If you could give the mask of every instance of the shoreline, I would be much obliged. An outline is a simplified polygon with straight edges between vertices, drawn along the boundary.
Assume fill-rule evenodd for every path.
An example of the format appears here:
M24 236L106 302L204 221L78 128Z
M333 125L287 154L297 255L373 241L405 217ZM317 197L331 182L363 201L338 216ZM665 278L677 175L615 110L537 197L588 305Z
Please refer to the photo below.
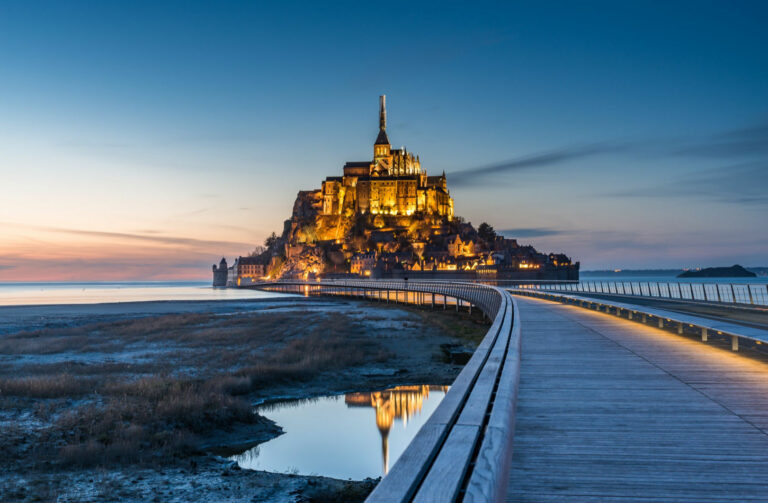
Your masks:
M176 303L181 305L188 304L204 304L208 303L212 304L231 303L249 303L282 300L295 300L299 298L309 298L302 295L285 293L275 293L274 295L270 292L269 297L257 298L223 299L157 299L138 301L133 300L129 301L102 302L86 303L63 303L41 304L8 304L0 305L0 314L5 310L17 309L48 308L98 308L102 309L110 307L126 307L139 306L151 304L163 304L167 305Z
M262 307L267 303L276 303L318 301L319 297L311 298L293 294L279 294L279 296L247 299L178 300L155 300L95 303L46 304L24 305L0 305L0 335L13 333L15 331L49 327L52 322L58 326L70 326L97 321L104 321L171 314L210 312L219 313L230 311L245 311L255 307Z

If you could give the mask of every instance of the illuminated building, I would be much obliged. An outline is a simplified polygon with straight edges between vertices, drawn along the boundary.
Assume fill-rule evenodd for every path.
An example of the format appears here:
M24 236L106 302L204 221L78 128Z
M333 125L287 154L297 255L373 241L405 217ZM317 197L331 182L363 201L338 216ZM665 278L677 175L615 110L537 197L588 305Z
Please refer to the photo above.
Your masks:
M460 235L457 234L449 236L447 240L447 244L448 252L451 257L469 257L475 255L475 243L470 240L462 240Z
M256 257L239 257L236 261L237 278L242 282L242 279L257 280L265 276L266 270L265 266L258 261Z
M392 149L386 131L386 105L385 96L381 95L380 101L379 132L374 144L372 161L348 162L344 165L343 176L327 177L322 184L322 215L344 215L350 213L366 213L386 215L412 215L416 213L436 215L452 219L453 215L453 201L448 191L445 173L439 176L428 176L426 171L422 169L419 157L404 149Z
M371 276L376 266L376 252L370 252L368 253L360 253L353 255L350 261L350 273L353 274L365 276Z

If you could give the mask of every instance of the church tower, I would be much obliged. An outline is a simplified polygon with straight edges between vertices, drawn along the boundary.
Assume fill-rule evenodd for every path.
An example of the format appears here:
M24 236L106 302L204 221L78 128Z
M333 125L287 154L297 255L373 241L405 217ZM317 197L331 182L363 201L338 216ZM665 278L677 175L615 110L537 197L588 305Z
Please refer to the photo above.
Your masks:
M379 125L379 132L374 145L374 171L382 172L383 170L387 175L391 166L391 159L390 144L386 132L386 99L385 95L380 95Z

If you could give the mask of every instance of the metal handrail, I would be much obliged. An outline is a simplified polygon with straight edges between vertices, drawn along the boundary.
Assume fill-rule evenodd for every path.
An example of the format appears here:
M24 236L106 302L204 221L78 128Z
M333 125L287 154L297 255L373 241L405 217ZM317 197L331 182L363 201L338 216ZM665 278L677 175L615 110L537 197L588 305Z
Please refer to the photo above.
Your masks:
M249 285L255 288L311 295L340 295L374 300L389 301L391 292L404 293L404 301L412 300L416 303L436 305L436 295L442 296L444 305L448 296L456 300L457 310L461 301L474 305L493 321L490 328L438 407L427 420L395 464L366 500L371 503L417 501L501 501L505 499L511 461L520 363L520 324L516 301L507 291L496 287L468 282L436 281L332 280L314 281L287 280Z
M515 285L515 288L523 288L539 290L578 293L627 296L699 302L734 305L757 306L768 306L768 284L738 283L659 282L614 281L584 281L577 283L557 283L549 284L535 283Z

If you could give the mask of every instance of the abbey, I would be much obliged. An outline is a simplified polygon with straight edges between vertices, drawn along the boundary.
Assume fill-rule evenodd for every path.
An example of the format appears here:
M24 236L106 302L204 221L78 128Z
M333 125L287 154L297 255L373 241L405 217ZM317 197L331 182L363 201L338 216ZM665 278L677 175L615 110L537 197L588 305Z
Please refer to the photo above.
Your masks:
M327 177L322 184L322 215L374 214L393 215L411 215L419 213L444 217L449 220L453 218L453 201L448 191L445 173L440 176L428 176L426 170L422 169L419 157L404 149L392 149L386 131L386 98L383 94L380 98L379 132L374 144L372 161L348 162L343 166L343 176Z

